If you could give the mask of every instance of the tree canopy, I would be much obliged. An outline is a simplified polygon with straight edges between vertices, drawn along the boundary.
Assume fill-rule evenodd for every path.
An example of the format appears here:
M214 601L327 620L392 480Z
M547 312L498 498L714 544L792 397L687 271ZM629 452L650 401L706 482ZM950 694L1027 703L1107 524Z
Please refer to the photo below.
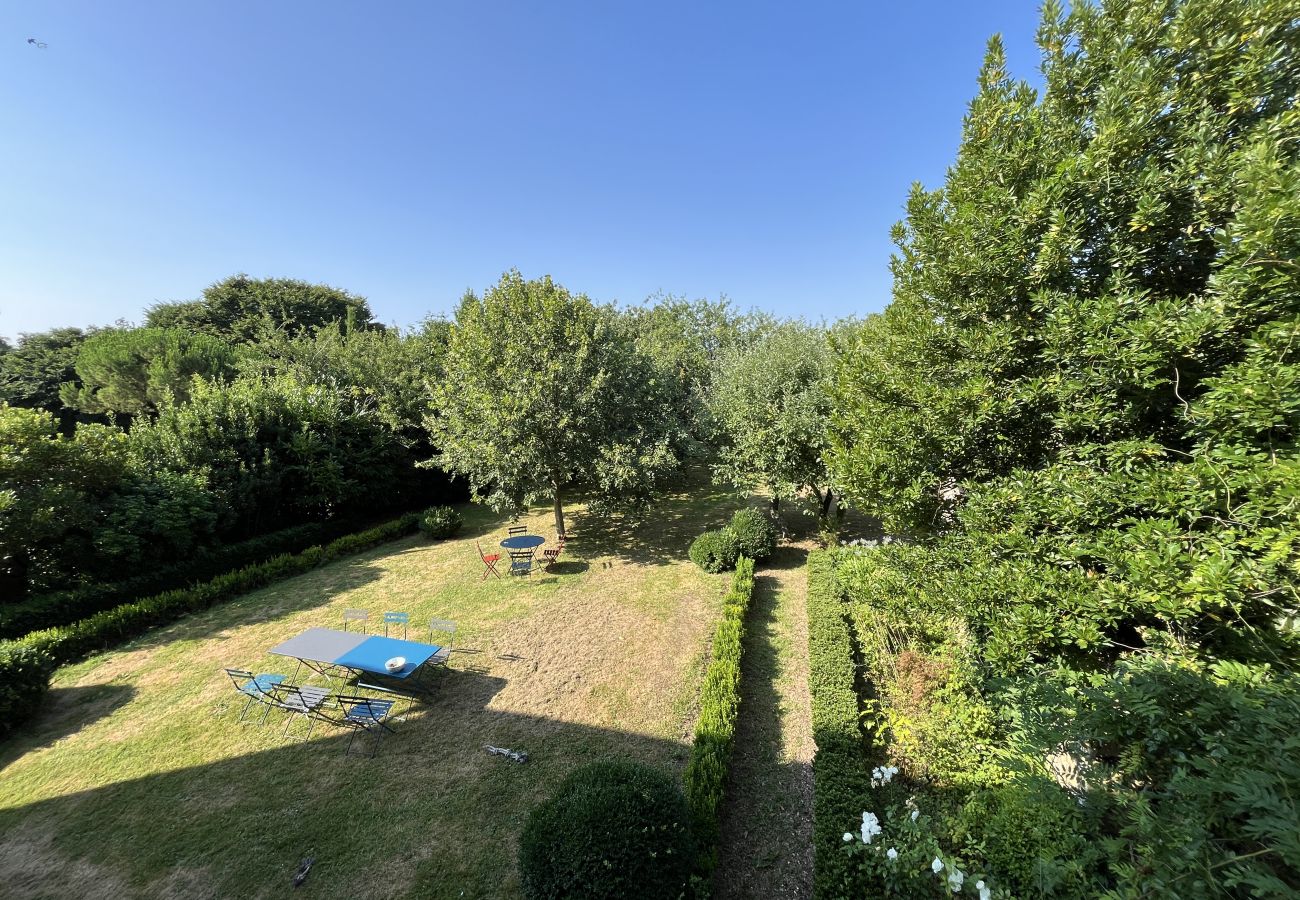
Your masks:
M433 462L466 477L479 498L500 510L516 510L540 498L553 501L557 531L564 531L562 499L566 490L580 487L590 491L596 504L634 503L649 496L659 480L677 465L671 445L677 421L657 384L653 363L636 345L611 308L595 306L585 295L573 295L549 278L527 280L512 270L481 297L468 293L458 307L451 327L442 380L434 386L432 410L426 421L438 453Z

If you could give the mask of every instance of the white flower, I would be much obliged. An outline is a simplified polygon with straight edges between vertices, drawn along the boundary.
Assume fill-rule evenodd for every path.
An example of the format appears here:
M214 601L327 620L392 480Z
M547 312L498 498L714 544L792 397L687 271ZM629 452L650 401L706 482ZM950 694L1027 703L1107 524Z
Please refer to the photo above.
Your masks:
M898 855L898 851L894 848L889 848L886 855L891 860L896 859Z
M991 890L984 884L986 883L982 880L977 881L975 886L979 893L979 900L991 900Z
M964 874L954 866L949 870L948 881L949 886L953 893L960 892L964 879Z
M853 840L853 836L851 832L845 832L843 836L843 842L850 842Z
M916 822L920 814L918 809L913 809L911 813L911 821Z
M940 858L936 856L931 865L932 871L936 874L940 873L944 868L944 864Z
M873 813L864 811L862 819L862 824L861 833L863 842L867 844L871 844L872 838L882 832L877 816Z

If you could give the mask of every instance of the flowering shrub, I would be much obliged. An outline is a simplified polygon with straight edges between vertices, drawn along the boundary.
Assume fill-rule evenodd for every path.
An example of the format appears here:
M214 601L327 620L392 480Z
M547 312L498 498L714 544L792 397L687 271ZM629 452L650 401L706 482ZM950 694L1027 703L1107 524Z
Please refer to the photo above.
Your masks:
M607 760L583 766L566 778L553 797L531 811L521 836L519 862L523 893L530 900L636 897L651 900L677 900L687 892L696 851L687 803L674 779L657 770L627 760Z

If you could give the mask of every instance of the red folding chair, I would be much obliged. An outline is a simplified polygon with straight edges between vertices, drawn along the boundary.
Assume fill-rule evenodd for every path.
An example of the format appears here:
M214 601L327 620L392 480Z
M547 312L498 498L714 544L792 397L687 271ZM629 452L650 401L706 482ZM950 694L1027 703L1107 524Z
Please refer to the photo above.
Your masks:
M544 559L544 570L549 571L556 562L564 547L564 537L560 535L557 546L552 549L543 550L542 554Z
M501 577L496 568L496 564L501 558L501 554L484 554L480 543L476 542L476 547L485 566L485 571L480 580L485 580L489 573L494 575L499 578Z

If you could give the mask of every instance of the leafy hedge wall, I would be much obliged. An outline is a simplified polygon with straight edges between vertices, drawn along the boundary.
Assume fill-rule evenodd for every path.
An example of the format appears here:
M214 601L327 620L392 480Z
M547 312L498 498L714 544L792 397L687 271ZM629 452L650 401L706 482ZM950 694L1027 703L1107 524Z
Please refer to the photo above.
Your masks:
M809 679L813 735L816 747L813 763L814 785L814 894L820 898L843 897L848 880L847 861L841 849L845 823L852 822L861 812L861 801L870 783L866 746L860 722L852 635L835 577L832 556L827 551L812 551L808 561Z
M713 641L711 661L706 672L700 695L701 706L690 757L684 775L686 795L692 810L696 832L701 848L701 869L708 873L716 862L718 831L718 813L734 741L737 715L740 702L741 659L745 616L752 596L754 583L754 561L742 555L737 563L730 590L724 601L724 612Z
M134 600L187 584L208 580L228 571L264 561L281 554L299 552L314 544L319 544L356 530L361 523L354 519L295 526L199 554L184 562L168 566L125 580L48 593L12 604L0 605L0 639L17 638L39 629L63 625Z
M409 514L376 527L340 538L324 546L315 545L295 555L285 554L223 574L203 583L168 591L108 610L69 625L37 631L17 640L0 641L0 726L4 734L35 712L56 668L93 652L107 648L186 615L222 603L250 591L309 570L336 559L416 531L418 516Z

